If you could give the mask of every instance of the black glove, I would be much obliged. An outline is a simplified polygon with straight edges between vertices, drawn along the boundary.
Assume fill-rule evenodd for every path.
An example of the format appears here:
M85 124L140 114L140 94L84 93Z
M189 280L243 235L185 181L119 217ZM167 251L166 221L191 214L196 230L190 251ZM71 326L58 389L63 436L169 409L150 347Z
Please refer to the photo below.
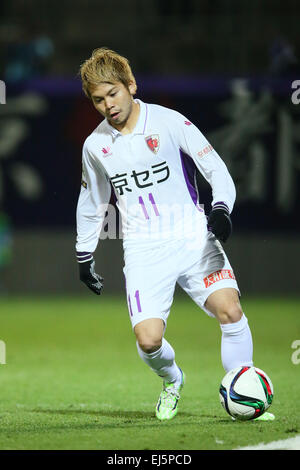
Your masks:
M217 239L221 240L222 242L226 242L232 231L232 224L229 212L226 208L222 208L218 207L219 208L213 208L209 215L208 220L208 225L213 233Z
M103 283L104 279L95 272L95 263L94 259L91 260L86 262L80 263L79 264L80 280L86 284L88 288L98 295L100 295L103 288Z

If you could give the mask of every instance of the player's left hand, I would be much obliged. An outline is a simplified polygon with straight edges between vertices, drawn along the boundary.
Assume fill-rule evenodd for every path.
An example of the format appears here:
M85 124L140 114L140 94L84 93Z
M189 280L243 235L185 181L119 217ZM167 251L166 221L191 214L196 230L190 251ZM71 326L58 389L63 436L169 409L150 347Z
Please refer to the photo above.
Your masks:
M215 209L213 208L209 215L208 220L208 225L211 229L212 233L216 236L216 238L223 242L226 242L232 231L232 224L229 212L224 208L219 208Z

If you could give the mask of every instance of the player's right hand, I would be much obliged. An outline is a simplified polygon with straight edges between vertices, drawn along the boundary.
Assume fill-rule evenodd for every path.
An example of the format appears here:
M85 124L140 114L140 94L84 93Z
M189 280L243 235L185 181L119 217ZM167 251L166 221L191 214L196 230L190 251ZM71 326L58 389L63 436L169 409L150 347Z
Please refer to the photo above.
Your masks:
M232 223L230 217L229 211L224 208L213 208L209 215L208 220L208 225L213 233L217 239L223 241L221 242L226 242L232 231Z
M87 285L88 288L92 290L95 294L100 295L103 288L103 283L104 279L95 272L95 262L93 258L91 261L80 263L79 264L80 280Z

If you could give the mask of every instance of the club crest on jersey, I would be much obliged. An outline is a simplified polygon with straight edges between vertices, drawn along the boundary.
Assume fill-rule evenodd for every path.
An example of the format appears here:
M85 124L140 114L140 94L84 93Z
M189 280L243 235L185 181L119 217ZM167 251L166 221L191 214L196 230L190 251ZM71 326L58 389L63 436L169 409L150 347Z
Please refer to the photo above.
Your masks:
M159 135L156 134L156 135L147 136L145 139L148 147L153 153L157 154L157 153L159 149L160 142L159 141Z

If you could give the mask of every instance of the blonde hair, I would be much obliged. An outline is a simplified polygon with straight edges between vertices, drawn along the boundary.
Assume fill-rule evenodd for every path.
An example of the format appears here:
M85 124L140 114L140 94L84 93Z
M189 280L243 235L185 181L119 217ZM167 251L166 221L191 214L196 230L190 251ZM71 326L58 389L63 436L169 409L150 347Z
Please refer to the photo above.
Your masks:
M120 82L124 84L127 89L132 82L135 86L135 94L137 89L135 78L133 74L128 60L114 51L104 47L93 50L91 57L82 64L80 68L80 72L83 90L87 97L91 99L90 89L102 83L113 83Z

